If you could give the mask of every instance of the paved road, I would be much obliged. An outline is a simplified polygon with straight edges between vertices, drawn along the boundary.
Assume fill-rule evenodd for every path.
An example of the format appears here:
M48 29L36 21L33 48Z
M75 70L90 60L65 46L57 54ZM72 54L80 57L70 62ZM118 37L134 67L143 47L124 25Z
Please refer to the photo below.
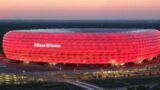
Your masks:
M30 76L37 77L47 79L48 81L55 82L62 82L71 84L82 88L86 90L105 90L102 88L97 86L84 82L78 80L68 79L60 78L56 78L50 75L49 74L49 73L42 72L44 73L40 72L23 72L19 73L21 72L7 73L2 72L0 73L7 74L21 75Z
M103 88L93 85L89 83L84 82L77 80L70 79L58 78L52 76L53 73L56 73L57 70L54 71L53 69L53 71L49 70L45 71L43 68L41 71L41 68L37 68L35 67L36 70L33 70L33 67L28 66L28 70L26 66L24 67L20 66L22 67L17 66L16 68L15 65L11 65L7 63L0 62L0 73L7 74L21 75L30 76L42 78L49 80L47 81L56 82L62 82L71 84L82 88L86 90L104 90ZM32 69L31 71L30 73L30 69ZM23 70L24 69L26 70Z
M72 79L57 78L56 78L51 75L54 73L50 72L45 72L47 73L43 72L24 72L26 73L22 73L22 75L26 75L38 77L44 78L48 80L49 81L54 81L55 83L55 81L59 82L63 82L78 86L87 90L105 90L103 88L93 85L89 83L83 82L78 80Z
M75 72L73 73L77 72L73 70L62 70L56 67L41 66L39 65L28 65L13 63L7 62L7 59L3 58L5 59L0 59L0 73L12 74L21 75L33 76L47 79L47 80L55 82L61 82L70 83L70 84L78 86L83 88L87 90L105 90L102 88L97 86L84 82L76 80L68 79L59 78L55 78L55 76L53 79L53 73L58 73L59 71L65 73L71 73ZM86 71L91 72L96 71L94 70L88 70ZM84 72L84 70L78 70L80 71L76 71L79 72Z

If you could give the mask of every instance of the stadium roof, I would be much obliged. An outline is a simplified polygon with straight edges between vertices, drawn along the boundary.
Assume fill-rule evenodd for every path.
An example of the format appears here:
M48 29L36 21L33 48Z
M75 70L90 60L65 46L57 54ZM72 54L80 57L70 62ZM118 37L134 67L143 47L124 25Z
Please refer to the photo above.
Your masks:
M46 32L61 33L107 33L105 32L110 33L117 33L132 32L141 32L148 31L152 31L155 29L114 29L100 28L68 28L64 29L66 28L62 28L60 29L38 29L24 30L14 30L17 32Z

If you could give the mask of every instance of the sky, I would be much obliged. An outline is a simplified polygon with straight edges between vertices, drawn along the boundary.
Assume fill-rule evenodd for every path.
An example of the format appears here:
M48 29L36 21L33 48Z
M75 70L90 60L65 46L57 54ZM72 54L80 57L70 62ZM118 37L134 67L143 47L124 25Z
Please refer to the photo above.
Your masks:
M0 0L0 19L47 19L74 20L88 20L92 19L96 20L97 19L108 20L117 19L121 20L132 19L160 19L160 0Z

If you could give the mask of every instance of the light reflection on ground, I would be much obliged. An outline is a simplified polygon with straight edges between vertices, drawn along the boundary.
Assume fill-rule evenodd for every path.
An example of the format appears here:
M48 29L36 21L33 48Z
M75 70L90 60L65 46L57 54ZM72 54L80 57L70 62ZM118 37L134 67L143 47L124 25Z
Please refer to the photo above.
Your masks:
M45 81L45 80L38 78L26 76L22 76L12 75L4 74L0 74L0 85L7 85L20 84L25 84L33 82L37 83L35 82L41 82Z

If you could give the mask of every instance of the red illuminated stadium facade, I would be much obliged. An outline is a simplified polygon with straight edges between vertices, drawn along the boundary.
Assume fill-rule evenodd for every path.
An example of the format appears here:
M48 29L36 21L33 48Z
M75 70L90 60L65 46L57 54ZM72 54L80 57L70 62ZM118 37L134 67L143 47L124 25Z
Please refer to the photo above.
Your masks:
M144 60L149 60L153 58L153 57L157 57L160 53L160 31L156 30L136 30L114 29L100 29L96 28L98 29L67 29L33 30L17 30L6 33L3 39L3 46L4 52L7 58L14 60L17 60L31 62L46 62L50 63L81 64L124 64L130 62L136 62Z

